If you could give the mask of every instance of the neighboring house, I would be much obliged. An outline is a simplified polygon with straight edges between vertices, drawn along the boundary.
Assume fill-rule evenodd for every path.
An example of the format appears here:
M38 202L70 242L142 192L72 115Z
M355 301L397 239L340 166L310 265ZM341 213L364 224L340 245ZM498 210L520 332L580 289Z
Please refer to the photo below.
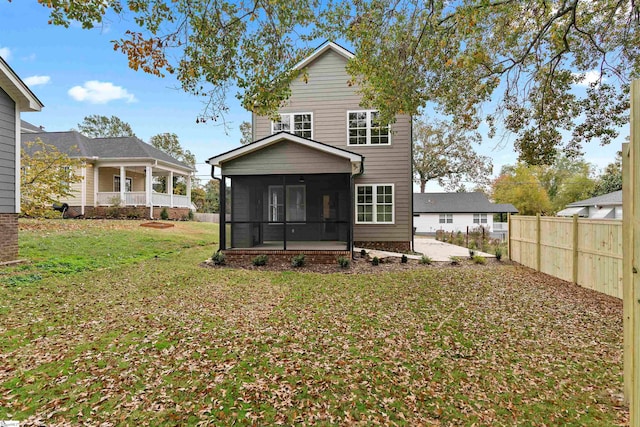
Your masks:
M440 230L447 232L464 232L481 226L490 232L499 233L508 231L506 217L509 213L514 214L519 211L511 204L499 204L491 203L483 193L477 192L469 193L413 193L413 206L414 224L416 228L416 234L428 235L433 234ZM494 222L494 214L500 214L501 222Z
M230 202L221 201L221 208L227 210L221 214L220 249L287 250L336 250L351 254L353 245L404 251L411 250L412 238L411 194L412 188L411 143L411 116L399 115L391 126L376 124L377 111L360 108L361 97L356 86L348 84L351 78L344 67L354 54L333 43L327 41L296 67L306 71L306 78L301 77L292 83L290 97L281 109L278 121L252 114L252 129L254 142L211 158L206 162L219 169L227 192L221 189L221 196L230 195Z
M16 260L18 255L18 215L20 211L20 146L21 142L20 123L20 113L41 111L43 105L33 93L4 60L0 56L0 262L6 262Z
M73 197L59 200L68 205L72 215L83 215L87 217L104 217L107 212L106 207L115 205L125 208L122 213L150 218L159 217L162 208L166 208L171 218L180 218L187 215L192 206L190 197L192 168L135 137L89 138L75 131L53 132L45 132L25 122L21 139L25 142L39 139L46 144L55 146L58 150L82 161L82 167L76 172L83 177L80 183L72 184ZM186 195L173 194L173 177L183 177L186 182ZM163 193L154 191L154 181L163 176L166 183Z
M566 206L566 208L558 212L556 216L570 217L574 215L594 219L622 219L622 190L617 191L584 200L571 203Z

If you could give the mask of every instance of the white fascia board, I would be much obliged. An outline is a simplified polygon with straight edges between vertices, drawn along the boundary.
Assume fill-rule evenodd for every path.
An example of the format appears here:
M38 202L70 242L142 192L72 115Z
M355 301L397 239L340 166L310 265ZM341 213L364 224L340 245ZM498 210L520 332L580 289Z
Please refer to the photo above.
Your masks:
M350 152L320 143L288 133L282 132L244 146L226 153L210 158L205 162L211 165L221 167L222 163L238 158L262 149L279 142L284 141L289 141L323 152L328 153L346 159L354 163L358 163L362 161L362 156L358 154Z
M297 64L293 69L301 70L325 52L330 49L342 56L348 60L352 59L355 55L342 47L332 42L327 42L318 48L310 55Z
M28 87L2 58L0 58L0 85L5 91L19 106L21 112L34 112L41 111L43 105Z
M180 166L167 162L150 158L105 158L97 157L99 158L87 157L88 161L95 160L97 166L102 167L136 166L145 166L149 165L169 171L171 170L180 174L191 173L195 171L195 169L187 168L181 168Z

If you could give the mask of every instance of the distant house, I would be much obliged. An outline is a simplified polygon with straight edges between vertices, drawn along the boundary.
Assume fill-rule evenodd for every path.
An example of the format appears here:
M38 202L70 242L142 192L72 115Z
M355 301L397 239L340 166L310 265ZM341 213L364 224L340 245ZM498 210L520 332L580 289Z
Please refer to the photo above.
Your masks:
M23 121L22 139L24 142L39 139L74 158L82 159L82 166L78 172L82 177L81 182L72 185L73 197L59 201L68 205L72 215L84 215L88 217L105 217L107 207L116 205L123 208L123 214L134 214L140 217L154 218L159 216L162 208L166 208L171 218L180 218L187 215L192 206L190 196L192 167L172 157L135 137L99 138L89 138L75 131L48 132ZM174 194L173 187L174 177L182 177L186 182L186 194L180 195ZM154 191L154 181L162 176L165 184L162 192Z
M413 213L415 230L416 234L428 235L433 234L440 230L447 232L465 231L469 229L476 228L481 226L491 232L499 232L506 231L506 218L508 213L516 214L518 210L511 204L499 204L491 203L483 193L477 192L468 193L413 193ZM499 223L494 223L494 214L499 214L503 217Z
M622 219L622 190L618 190L610 193L580 201L574 202L567 205L566 208L558 212L556 216L570 217L574 215L581 217L596 219Z
M18 253L18 214L20 210L20 146L21 142L20 123L20 112L40 112L43 105L33 93L4 60L0 56L0 262L7 262L17 259Z

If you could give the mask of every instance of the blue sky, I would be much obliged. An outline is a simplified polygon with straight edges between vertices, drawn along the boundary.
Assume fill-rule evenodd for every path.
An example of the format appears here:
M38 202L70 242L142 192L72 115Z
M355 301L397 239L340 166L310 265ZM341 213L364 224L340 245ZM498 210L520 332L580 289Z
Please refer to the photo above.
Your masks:
M238 127L242 121L250 121L251 115L242 108L231 92L228 97L229 113L224 117L228 127L212 122L196 124L196 118L203 108L201 100L180 90L177 80L171 75L161 78L130 69L124 54L113 50L111 40L118 39L127 28L134 28L133 24L124 20L114 19L101 28L86 30L73 25L68 28L48 25L49 9L41 6L34 0L24 0L9 2L0 0L0 54L31 88L45 106L42 112L22 114L24 119L49 131L66 130L77 127L84 117L93 114L109 116L114 115L129 123L138 137L146 141L155 134L172 131L178 135L183 146L196 155L199 176L205 183L211 169L203 163L207 158L238 146L240 138ZM503 164L514 164L516 157L510 140L505 141L485 140L477 150L493 159L495 176ZM594 143L585 148L585 159L602 169L613 160L624 136L606 148ZM441 191L433 182L426 191Z

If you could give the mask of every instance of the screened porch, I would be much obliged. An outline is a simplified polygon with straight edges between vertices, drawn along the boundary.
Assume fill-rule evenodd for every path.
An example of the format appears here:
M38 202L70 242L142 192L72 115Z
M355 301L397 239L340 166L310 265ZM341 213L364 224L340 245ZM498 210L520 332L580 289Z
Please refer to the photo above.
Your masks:
M325 174L252 175L244 176L233 176L224 178L226 190L221 192L226 200L221 205L227 211L221 217L227 219L221 237L221 248L227 249L292 250L351 250L351 175L346 173Z

